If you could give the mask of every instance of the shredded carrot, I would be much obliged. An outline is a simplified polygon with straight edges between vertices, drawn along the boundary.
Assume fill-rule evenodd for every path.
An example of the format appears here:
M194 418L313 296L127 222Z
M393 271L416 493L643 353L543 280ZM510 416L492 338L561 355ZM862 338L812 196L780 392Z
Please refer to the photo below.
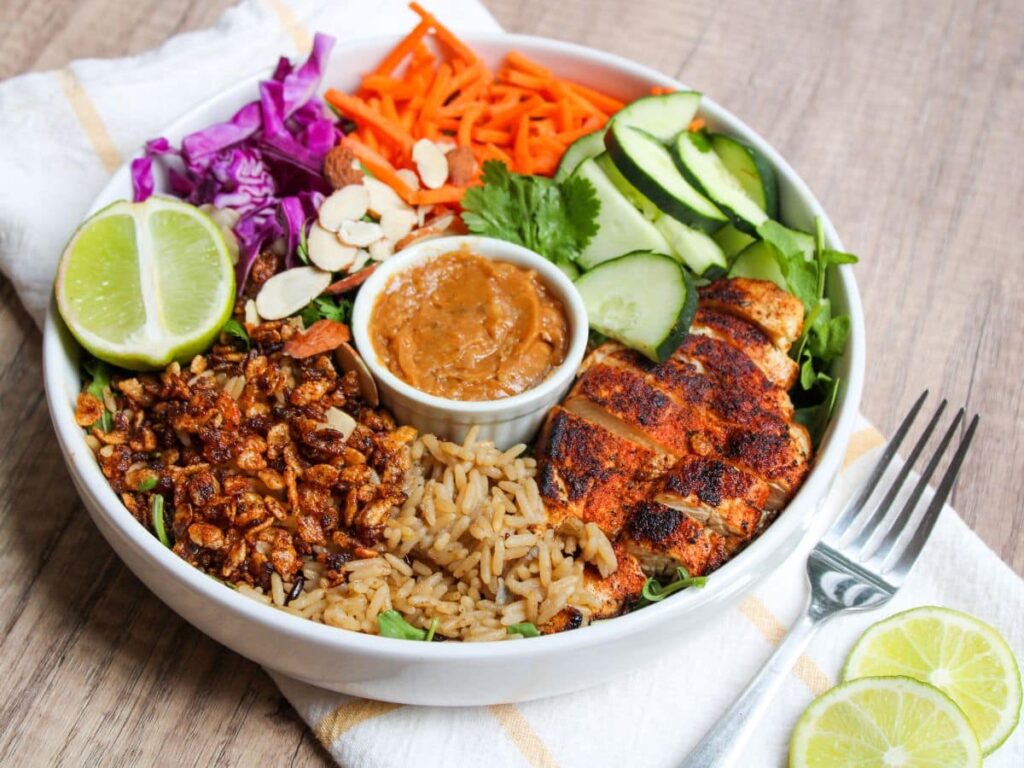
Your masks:
M389 162L353 136L349 134L342 141L345 146L349 147L360 161L373 175L393 189L406 203L412 205L416 204L415 199L415 193L397 174L394 168Z
M695 117L690 123L688 127L688 131L694 132L701 131L705 127L706 123L704 119L700 117Z
M329 104L356 123L357 131L344 137L365 167L410 204L435 205L458 203L466 188L479 183L480 168L486 160L499 159L514 172L552 174L569 144L584 135L600 130L624 103L613 97L578 83L562 79L548 67L518 52L510 52L494 71L462 41L415 1L409 7L419 16L418 23L363 80L352 96L330 89L325 97ZM464 185L447 184L440 189L414 191L395 173L397 168L414 168L411 158L413 144L420 139L453 142L472 151L478 170Z
M651 95L664 95L670 93L674 93L675 89L666 87L658 86L653 86L650 90Z

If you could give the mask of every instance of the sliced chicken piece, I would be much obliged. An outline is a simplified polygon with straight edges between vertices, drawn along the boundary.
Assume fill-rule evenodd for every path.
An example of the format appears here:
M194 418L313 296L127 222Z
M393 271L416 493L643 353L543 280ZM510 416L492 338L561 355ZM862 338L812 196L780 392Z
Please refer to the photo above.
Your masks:
M693 456L682 457L655 485L652 497L655 501L682 512L700 524L726 537L733 537L741 541L747 541L760 529L765 510L769 505L772 488L764 481L716 459Z
M774 344L786 352L800 335L803 322L803 306L800 300L769 281L742 278L718 279L699 289L699 304L701 308L713 310L732 315L757 327L769 336Z
M643 501L631 507L629 523L623 533L622 543L626 551L637 558L643 571L652 576L665 577L674 573L676 567L681 565L693 576L706 574L721 565L740 544L738 540L724 536L703 525L681 511L653 501Z
M716 457L742 468L766 480L786 498L807 473L810 443L805 429L776 418L766 417L753 425L741 426L724 422L708 410L677 403L670 393L671 389L653 385L641 370L601 363L590 367L571 392L573 397L585 397L621 421L635 428L670 453L680 456L686 454Z
M549 415L539 440L537 484L552 526L558 527L569 517L577 517L586 522L595 522L613 541L626 521L624 507L632 500L637 500L648 492L651 481L667 468L671 460L602 427L561 407L555 407Z
M788 391L795 382L798 372L798 365L788 354L773 344L770 338L754 326L729 314L699 308L690 330L691 334L700 334L726 343L743 353L761 370L772 384Z
M741 425L751 425L768 416L788 421L792 416L793 408L786 392L775 386L745 354L725 342L699 335L690 335L671 358L657 365L638 353L614 343L604 344L589 355L583 365L588 368L600 363L629 367L644 371L653 382L673 392L677 400L691 405L710 409L723 419Z
M620 544L616 544L615 549L618 565L617 570L603 579L596 569L588 565L584 571L583 595L579 607L567 607L554 616L550 621L538 627L542 633L546 634L578 628L582 623L615 617L628 609L640 596L647 577L640 566L639 560L631 554Z

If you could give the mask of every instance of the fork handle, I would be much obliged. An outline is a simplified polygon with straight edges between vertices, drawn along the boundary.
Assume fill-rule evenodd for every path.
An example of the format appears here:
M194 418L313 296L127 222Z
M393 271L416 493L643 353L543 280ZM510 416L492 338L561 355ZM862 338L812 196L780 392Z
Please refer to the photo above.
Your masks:
M681 763L680 768L726 768L733 765L777 690L807 645L819 623L805 612L788 632L770 658L732 705Z

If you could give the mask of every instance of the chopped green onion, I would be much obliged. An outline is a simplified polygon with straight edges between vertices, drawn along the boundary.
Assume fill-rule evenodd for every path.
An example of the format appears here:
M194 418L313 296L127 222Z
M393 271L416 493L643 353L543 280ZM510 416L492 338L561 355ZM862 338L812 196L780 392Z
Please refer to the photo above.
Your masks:
M171 543L167 533L164 515L164 499L162 495L157 494L152 498L151 511L152 525L155 533L159 541L165 546L171 548Z
M251 343L250 338L244 326L238 320L231 318L225 323L219 332L235 338L241 341L247 351L251 348Z
M423 641L427 636L427 631L410 625L396 610L387 610L378 615L378 627L380 635L390 638Z
M513 635L517 634L525 638L531 638L540 636L540 632L534 624L530 622L523 622L521 623L513 624L508 626L507 629L508 634Z
M439 619L436 617L434 617L427 632L425 639L426 642L431 642L434 637L439 624Z
M82 368L92 378L86 389L104 405L102 416L90 428L98 428L104 432L110 432L113 427L112 414L105 408L104 390L111 385L111 367L106 363L95 358L89 357L82 362Z
M664 585L654 578L648 578L641 591L641 596L636 607L642 607L655 602L659 602L666 597L688 587L703 588L707 581L707 577L692 577L686 568L679 566L676 570L676 578L668 584Z
M158 478L155 476L148 476L140 482L137 488L138 492L147 492L153 489L158 484Z

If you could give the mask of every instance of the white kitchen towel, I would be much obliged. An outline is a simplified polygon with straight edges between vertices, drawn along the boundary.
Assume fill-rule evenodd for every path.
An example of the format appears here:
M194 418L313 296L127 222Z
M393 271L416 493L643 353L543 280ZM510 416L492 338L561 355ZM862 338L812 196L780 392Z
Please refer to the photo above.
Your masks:
M79 61L58 72L25 75L0 84L0 265L36 322L42 321L60 248L111 172L176 116L231 83L273 63L279 54L305 54L314 30L325 30L343 40L406 30L416 21L403 0L248 0L227 12L213 29L177 37L152 53L116 61ZM678 639L678 649L629 675L580 693L530 703L455 709L399 706L335 694L271 673L276 683L337 762L347 768L499 766L566 767L673 766L702 735L765 660L799 610L805 597L804 556L814 539L810 534L797 555L735 608ZM1024 658L1024 583L948 508L907 585L884 610L837 619L823 630L794 669L740 767L784 766L788 734L806 703L834 683L844 656L867 624L908 607L932 603L967 610L1000 628L1018 656ZM822 530L864 476L882 437L863 420L850 446L850 467L840 478L817 522ZM458 31L498 29L496 22L476 0L424 0L424 4ZM986 763L990 766L1024 766L1024 732L1019 730Z

